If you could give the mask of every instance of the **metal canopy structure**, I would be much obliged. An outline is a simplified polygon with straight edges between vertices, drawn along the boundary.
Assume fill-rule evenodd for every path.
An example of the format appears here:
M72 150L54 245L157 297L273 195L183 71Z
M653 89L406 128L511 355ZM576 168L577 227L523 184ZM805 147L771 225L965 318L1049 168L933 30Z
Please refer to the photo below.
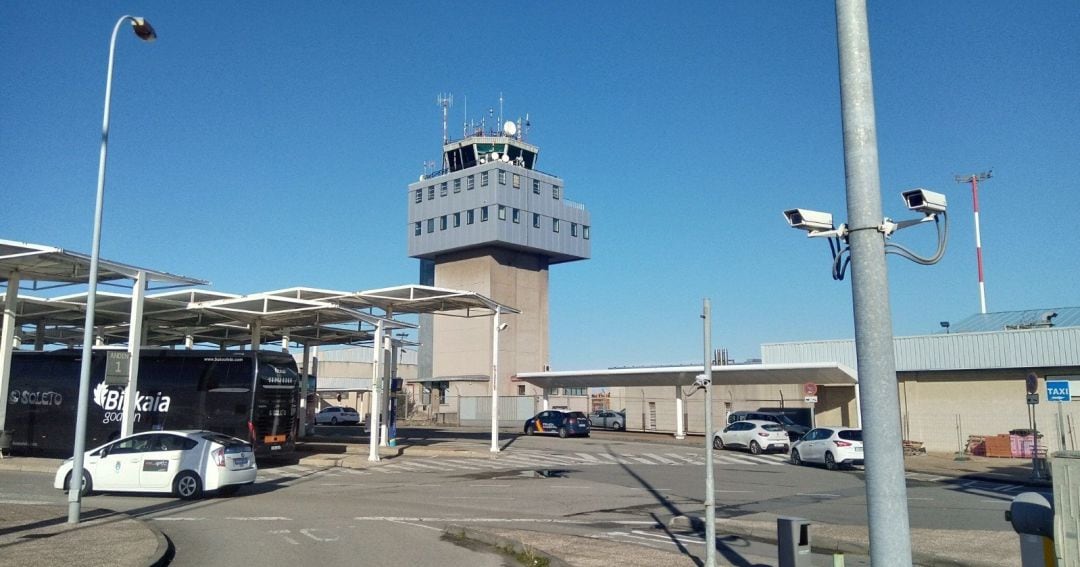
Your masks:
M674 396L676 404L675 436L682 439L685 435L684 422L679 416L683 415L684 392L683 386L693 385L699 375L704 375L704 365L696 366L609 369L604 370L520 373L511 380L525 382L542 387L544 392L543 409L549 409L549 392L554 388L674 386ZM810 382L823 386L857 386L857 376L851 368L838 363L811 363L807 364L763 364L711 366L712 386L798 384Z
M14 274L18 274L17 282L33 282L31 289L44 289L72 284L87 283L90 269L90 256L54 247L0 239L0 282L9 282ZM207 285L206 281L101 259L99 263L98 281L134 280L140 272L145 274L148 282L157 282L174 286ZM40 284L53 284L44 287Z
M630 387L661 386L684 386L694 384L696 377L704 372L704 366L681 366L675 367L640 368L575 371L520 373L511 379L525 382L545 388ZM812 363L808 364L761 364L712 366L713 385L754 385L801 384L809 381L823 386L838 385L852 386L857 384L857 378L853 370L841 364L833 363Z
M355 297L388 313L435 313L441 315L465 317L488 316L493 315L497 311L504 314L516 314L521 312L517 309L502 304L475 292L418 285L405 285L359 292Z

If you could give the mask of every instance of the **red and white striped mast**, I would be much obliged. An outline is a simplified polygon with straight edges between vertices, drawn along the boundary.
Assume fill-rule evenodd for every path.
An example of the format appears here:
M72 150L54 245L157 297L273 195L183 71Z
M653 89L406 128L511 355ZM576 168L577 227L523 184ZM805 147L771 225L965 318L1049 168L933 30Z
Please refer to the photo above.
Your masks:
M978 182L992 178L992 171L988 171L964 176L956 176L955 178L958 183L971 183L974 212L974 221L977 263L981 313L986 314L986 303L985 288L981 242L979 216Z

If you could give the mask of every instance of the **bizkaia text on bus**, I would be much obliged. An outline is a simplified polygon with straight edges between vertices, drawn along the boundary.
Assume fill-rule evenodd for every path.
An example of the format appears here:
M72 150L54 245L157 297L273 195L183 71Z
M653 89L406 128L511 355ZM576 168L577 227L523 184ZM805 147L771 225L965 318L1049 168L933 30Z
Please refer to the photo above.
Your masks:
M126 396L126 389L116 389L107 387L103 381L95 387L93 396L95 402L106 411L102 423L118 422L121 420ZM167 413L171 404L171 397L158 392L151 395L144 395L137 390L135 408L139 412L154 412ZM136 414L135 421L141 421L141 415Z

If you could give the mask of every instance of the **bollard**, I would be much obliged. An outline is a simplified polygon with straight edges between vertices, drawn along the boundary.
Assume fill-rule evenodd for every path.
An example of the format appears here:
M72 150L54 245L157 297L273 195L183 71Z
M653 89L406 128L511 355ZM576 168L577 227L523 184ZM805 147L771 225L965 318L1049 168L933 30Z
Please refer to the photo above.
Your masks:
M1045 567L1055 565L1053 540L1054 524L1054 507L1041 493L1027 492L1016 496L1005 514L1005 519L1011 523L1014 529L1020 535L1021 567Z
M779 517L777 521L778 567L810 567L812 564L810 536L809 530L810 522L802 518L786 517Z

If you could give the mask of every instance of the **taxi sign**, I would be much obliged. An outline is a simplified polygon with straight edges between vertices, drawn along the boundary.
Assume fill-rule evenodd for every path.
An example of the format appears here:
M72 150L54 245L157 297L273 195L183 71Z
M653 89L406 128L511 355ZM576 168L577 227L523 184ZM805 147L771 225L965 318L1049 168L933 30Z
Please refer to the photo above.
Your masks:
M1070 381L1066 380L1059 380L1051 381L1046 381L1047 400L1065 402L1071 401L1071 394Z

